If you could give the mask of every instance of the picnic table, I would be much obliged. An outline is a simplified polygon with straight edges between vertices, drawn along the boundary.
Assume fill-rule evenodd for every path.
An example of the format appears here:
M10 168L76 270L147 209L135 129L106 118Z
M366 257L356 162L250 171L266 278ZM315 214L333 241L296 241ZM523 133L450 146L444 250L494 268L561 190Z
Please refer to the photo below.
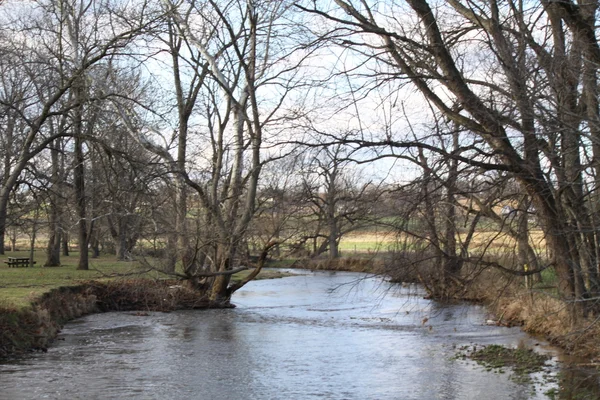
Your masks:
M29 257L8 257L7 261L5 261L9 268L28 267L32 264L36 263L34 260L31 264L31 262Z

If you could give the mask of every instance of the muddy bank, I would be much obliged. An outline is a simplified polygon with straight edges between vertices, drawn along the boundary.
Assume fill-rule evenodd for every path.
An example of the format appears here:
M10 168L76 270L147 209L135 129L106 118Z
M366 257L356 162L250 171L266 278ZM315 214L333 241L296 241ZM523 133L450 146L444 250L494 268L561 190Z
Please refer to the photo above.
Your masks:
M24 309L18 309L7 307L0 307L0 358L7 358L31 350L45 351L65 323L71 320L91 313L111 311L171 311L181 309L208 308L216 306L193 291L188 289L177 281L159 281L139 279L105 282L89 282L78 286L53 289L32 303L31 307Z

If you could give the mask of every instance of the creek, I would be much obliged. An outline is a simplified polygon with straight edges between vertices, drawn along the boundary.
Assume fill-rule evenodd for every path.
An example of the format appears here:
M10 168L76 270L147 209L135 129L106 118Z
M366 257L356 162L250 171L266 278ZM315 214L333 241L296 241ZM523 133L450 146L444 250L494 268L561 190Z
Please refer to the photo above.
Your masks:
M301 275L278 279L251 282L234 296L235 309L182 311L167 313L114 312L90 315L68 323L47 353L33 353L21 359L0 364L0 399L385 399L549 399L548 393L556 390L558 384L548 382L561 368L552 360L549 372L534 374L530 382L516 382L508 369L505 373L490 371L474 362L455 358L460 347L494 344L534 347L538 351L557 356L556 350L514 328L486 325L488 317L483 307L468 304L444 305L423 298L425 294L418 285L391 285L379 278L354 273L302 271Z

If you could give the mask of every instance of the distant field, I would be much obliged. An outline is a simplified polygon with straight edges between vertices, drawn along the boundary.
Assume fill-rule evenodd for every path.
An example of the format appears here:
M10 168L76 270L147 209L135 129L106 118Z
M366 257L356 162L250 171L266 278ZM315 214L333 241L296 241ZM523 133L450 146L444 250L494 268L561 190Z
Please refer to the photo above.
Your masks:
M97 279L112 279L116 276L123 275L130 276L142 273L144 269L138 262L117 261L114 255L103 255L99 258L90 260L90 271L77 271L78 252L72 251L70 257L61 256L62 267L42 268L45 258L45 251L39 248L35 253L36 266L32 268L8 268L4 262L9 256L18 257L28 257L29 251L8 251L4 256L0 255L0 304L10 304L18 306L25 306L34 298L56 287L62 286L75 285L85 281ZM347 235L341 240L340 249L342 256L350 256L354 254L371 254L391 251L400 247L413 250L417 248L415 239L390 231L362 231ZM516 250L516 243L510 236L492 231L486 231L475 234L469 248L472 253L514 257ZM545 243L542 231L531 231L530 236L530 242L539 254L544 255ZM165 277L157 271L143 272L144 276L154 278ZM26 249L28 244L24 241L19 241L19 248ZM460 234L460 240L464 240L465 234ZM260 277L267 277L264 272Z
M516 248L516 241L508 234L489 231L475 233L469 248L476 252L485 250L490 252L509 251L514 251ZM536 230L529 233L529 242L535 251L541 252L545 250L545 241L543 232L540 230ZM461 235L461 239L464 240L465 235Z
M397 241L397 235L393 232L387 232L363 232L347 235L343 237L340 243L340 250L343 252L350 252L363 253L384 251L388 251L394 248Z
M340 250L347 253L349 252L362 253L388 251L395 249L399 245L410 248L414 247L415 239L407 237L407 235L386 231L379 232L362 232L350 234L342 238L340 245ZM508 252L513 252L516 247L516 243L513 238L505 233L501 233L490 231L484 231L475 234L469 246L470 250L476 253L483 252L489 253ZM543 233L538 230L530 232L530 243L536 251L541 252L545 250L545 242ZM465 240L466 234L461 234L458 241Z

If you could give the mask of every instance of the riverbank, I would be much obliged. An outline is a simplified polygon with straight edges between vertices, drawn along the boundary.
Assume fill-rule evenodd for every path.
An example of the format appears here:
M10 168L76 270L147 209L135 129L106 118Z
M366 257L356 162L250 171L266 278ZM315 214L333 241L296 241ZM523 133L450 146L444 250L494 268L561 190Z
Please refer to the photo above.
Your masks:
M8 358L32 350L45 351L66 322L90 313L113 311L135 311L139 312L158 311L164 312L182 309L209 308L218 306L212 304L178 280L168 279L154 271L141 270L134 262L118 262L108 257L94 262L94 269L89 271L77 271L74 265L48 268L0 268L0 358ZM278 271L262 271L257 279L270 279L286 276ZM233 280L242 280L247 271L234 275Z
M89 275L101 272L102 279L85 281L73 280L71 275L77 276L78 271L67 271L63 277L55 268L1 270L5 273L36 275L35 279L45 284L34 285L31 277L20 277L23 284L16 288L0 287L0 295L16 290L18 301L12 303L0 299L0 357L8 357L32 349L45 350L65 322L89 313L108 311L168 311L180 309L209 308L210 304L177 281L152 278L114 279L118 272L89 271ZM525 290L514 277L508 277L498 272L489 271L478 276L459 300L475 300L486 304L492 316L488 322L500 325L513 326L518 325L527 333L544 337L570 354L587 359L590 364L597 364L600 356L600 330L592 318L573 320L567 311L567 305L544 290ZM391 268L389 261L382 257L348 257L335 260L320 259L278 263L270 266L320 270L360 272L391 276L394 282L414 282L418 280L417 276L397 268ZM285 276L283 274L263 272L260 279ZM112 274L112 278L105 277Z
M575 318L568 312L569 304L557 298L552 282L539 282L528 289L524 283L524 278L489 269L484 271L466 272L465 276L472 276L464 280L469 284L459 290L454 300L474 302L485 304L490 312L488 323L506 326L518 326L527 333L544 339L563 350L575 360L581 361L590 366L600 367L600 327L597 320L597 315ZM369 257L349 257L332 260L325 259L299 260L284 266L292 268L300 268L314 270L326 270L359 272L388 275L393 283L416 283L426 275L417 273L414 268L398 268L393 261L382 255Z
M518 383L511 379L512 372L508 367L504 374L490 372L470 361L454 359L460 345L477 344L478 350L482 345L497 344L513 348L520 343L532 345L537 342L517 329L506 329L481 324L487 315L483 307L460 304L442 306L424 298L420 286L394 287L377 277L364 274L298 271L293 277L253 282L237 292L233 299L238 309L139 313L135 312L97 313L65 325L48 354L32 354L23 359L1 364L0 392L11 398L31 400L47 397L71 398L81 396L88 398L187 398L230 399L304 398L311 397L361 399L411 398L468 399L483 398L497 400L509 398L548 400L542 393L555 386L541 380L530 383Z
M600 329L596 315L575 318L568 311L570 305L549 293L541 291L518 289L509 290L502 296L490 293L486 299L486 304L495 317L496 323L504 325L516 325L521 327L525 332L542 337L563 350L576 359L583 359L590 366L600 366Z
M65 323L71 320L90 313L112 311L171 311L180 309L209 308L213 305L193 291L173 280L155 280L140 278L136 279L120 280L104 282L92 281L75 286L66 286L53 289L32 302L30 307L0 307L0 357L6 358L30 350L38 350L45 351Z

